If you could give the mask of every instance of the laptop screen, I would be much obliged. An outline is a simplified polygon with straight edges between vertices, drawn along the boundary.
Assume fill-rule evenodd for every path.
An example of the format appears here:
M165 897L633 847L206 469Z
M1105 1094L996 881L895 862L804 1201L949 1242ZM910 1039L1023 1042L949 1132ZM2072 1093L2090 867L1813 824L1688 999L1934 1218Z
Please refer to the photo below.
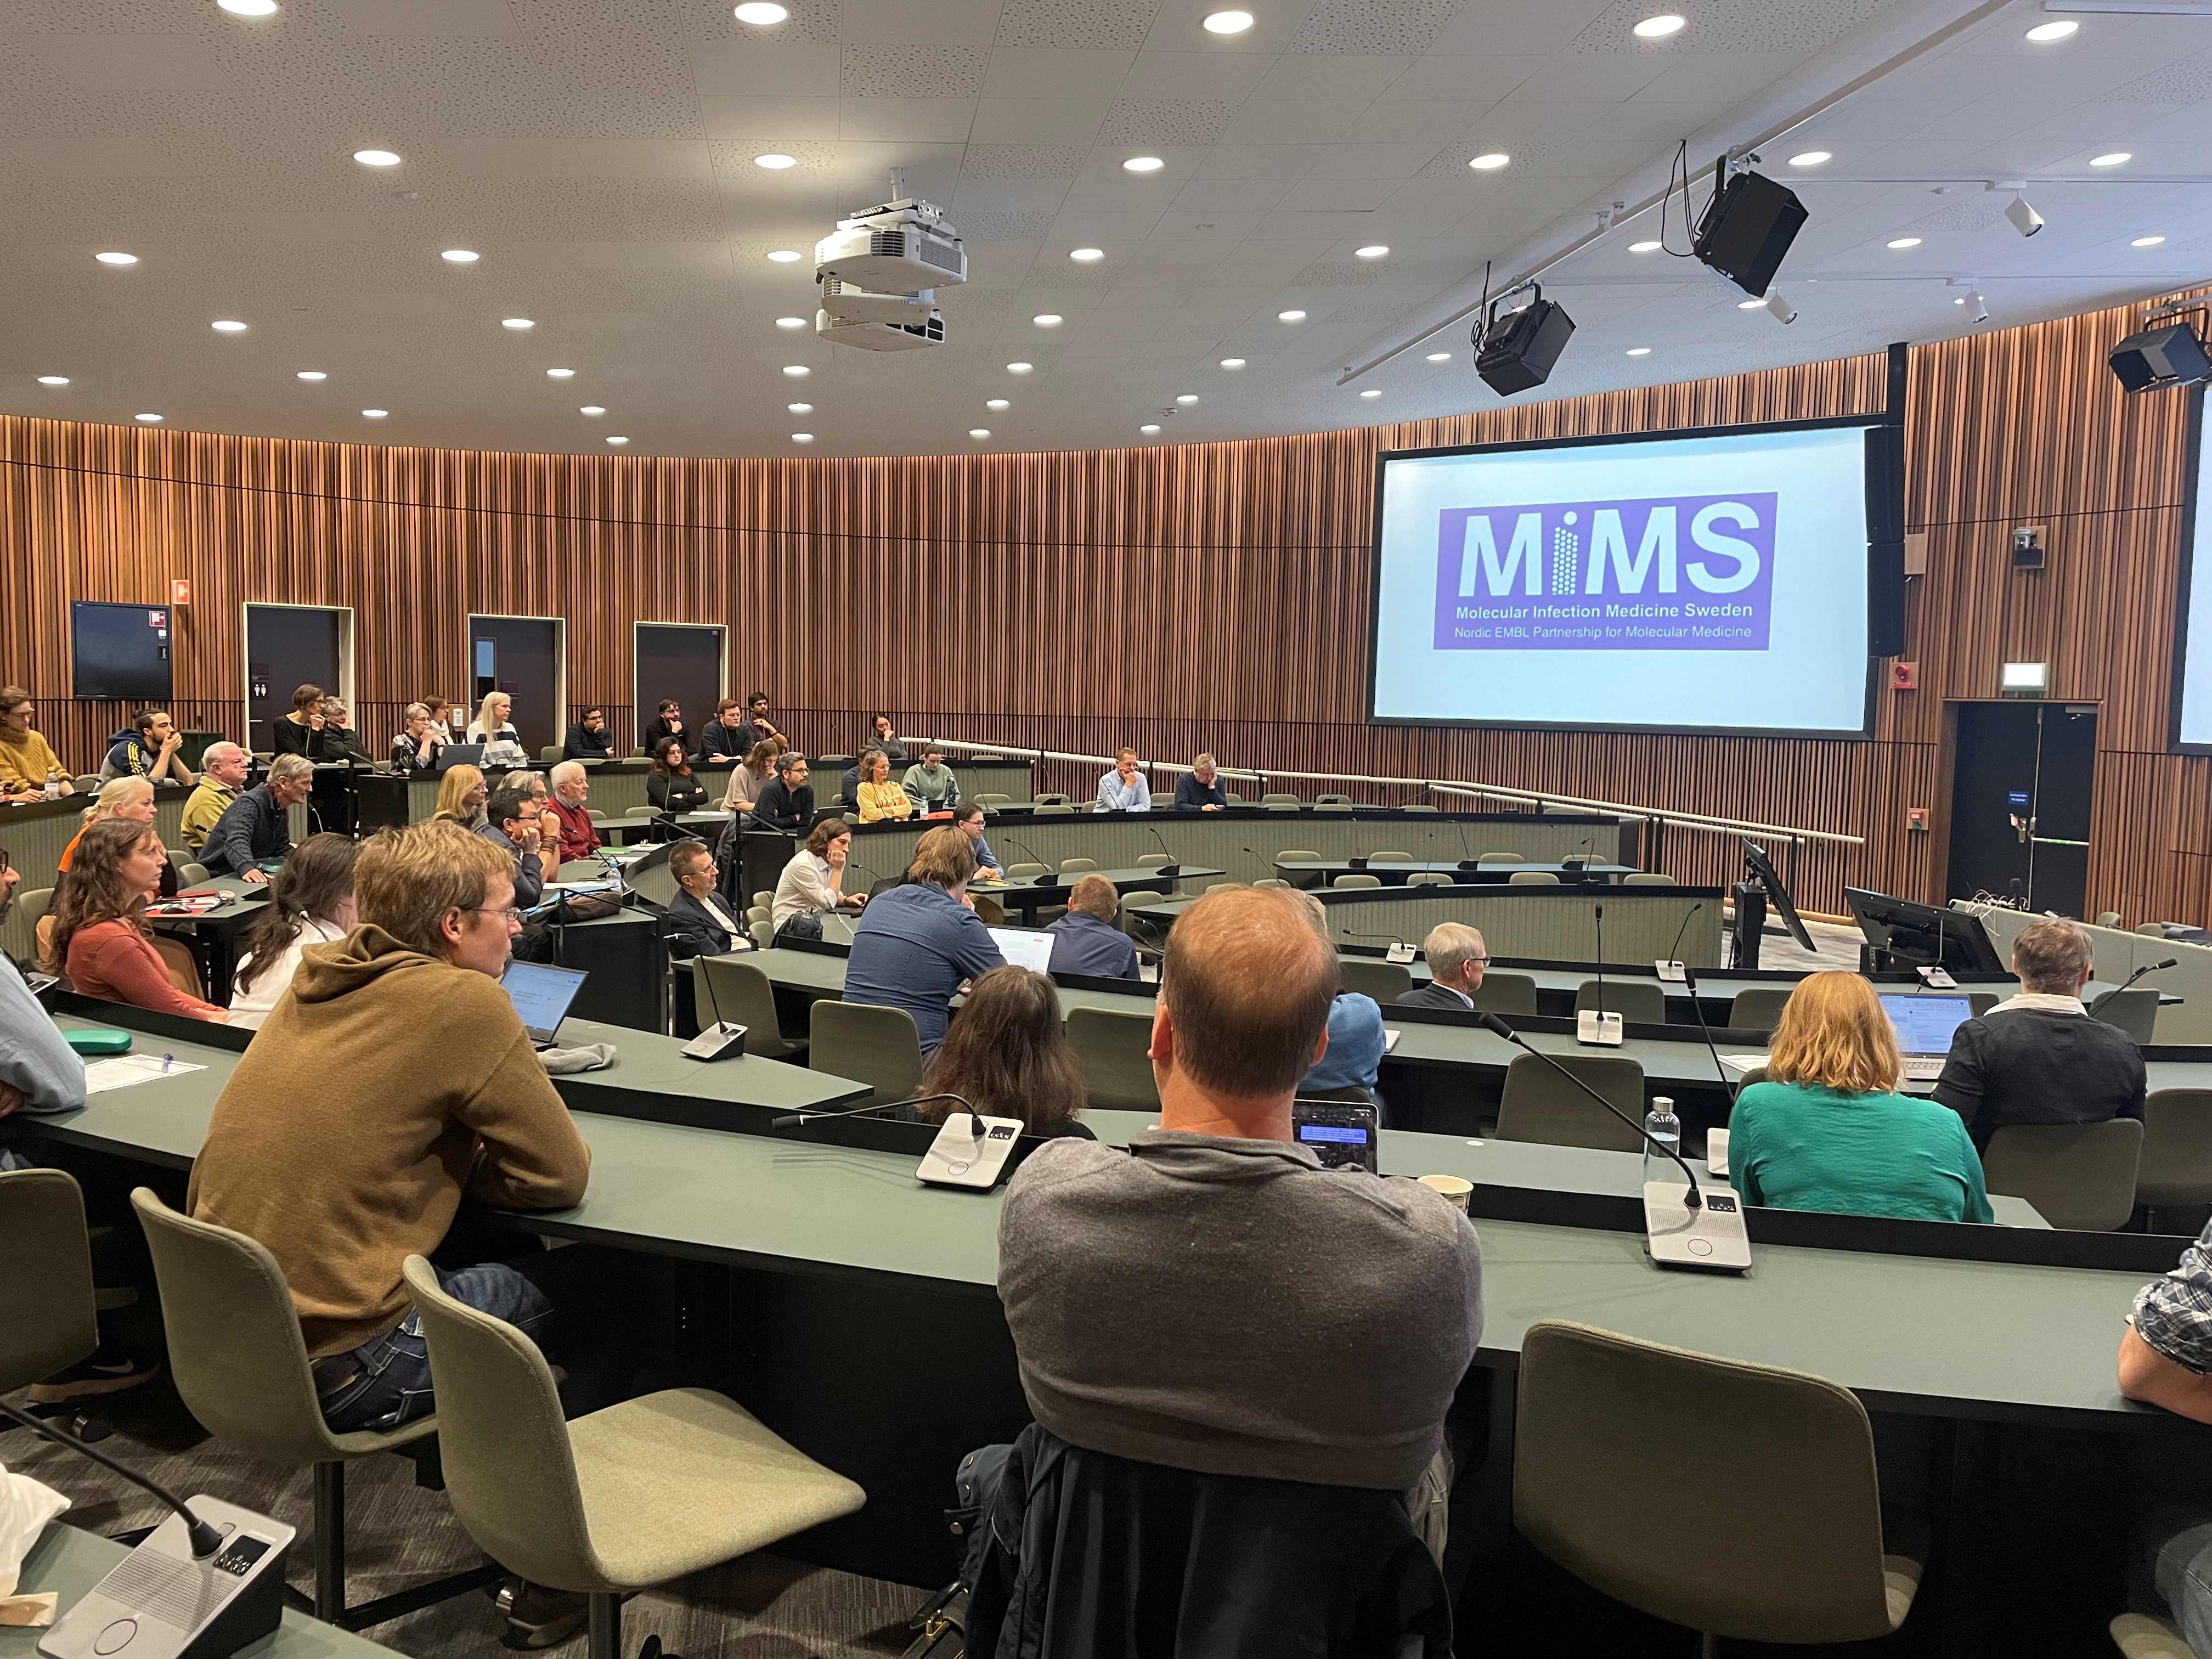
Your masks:
M1054 939L1046 933L994 927L988 931L1008 963L1043 973L1048 972Z
M556 1031L586 975L583 971L512 960L501 981L526 1029L535 1039L550 1039Z
M1972 1015L1971 1002L1966 995L1902 993L1882 993L1879 999L1893 1025L1902 1053L1907 1056L1948 1054L1955 1029Z

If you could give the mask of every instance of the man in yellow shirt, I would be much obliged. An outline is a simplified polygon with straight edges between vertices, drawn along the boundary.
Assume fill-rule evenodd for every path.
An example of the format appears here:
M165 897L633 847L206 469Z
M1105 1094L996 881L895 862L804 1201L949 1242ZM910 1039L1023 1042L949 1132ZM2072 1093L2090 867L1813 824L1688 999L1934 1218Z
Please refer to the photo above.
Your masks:
M181 835L187 849L199 853L215 825L235 799L249 772L249 756L240 745L226 741L210 744L203 756L203 768L199 781L186 802L181 818Z
M31 727L35 708L28 690L18 686L0 687L0 798L15 802L41 798L50 781L58 783L60 794L74 793L69 775L43 736Z

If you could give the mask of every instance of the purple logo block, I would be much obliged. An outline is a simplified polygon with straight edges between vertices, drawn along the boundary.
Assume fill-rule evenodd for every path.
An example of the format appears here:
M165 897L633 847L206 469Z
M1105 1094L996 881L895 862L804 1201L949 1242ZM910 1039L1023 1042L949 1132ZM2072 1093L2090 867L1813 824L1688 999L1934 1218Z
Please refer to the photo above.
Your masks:
M1765 651L1768 646L1778 495L1772 491L1735 495L1450 508L1439 512L1434 646L1438 650L1671 650Z

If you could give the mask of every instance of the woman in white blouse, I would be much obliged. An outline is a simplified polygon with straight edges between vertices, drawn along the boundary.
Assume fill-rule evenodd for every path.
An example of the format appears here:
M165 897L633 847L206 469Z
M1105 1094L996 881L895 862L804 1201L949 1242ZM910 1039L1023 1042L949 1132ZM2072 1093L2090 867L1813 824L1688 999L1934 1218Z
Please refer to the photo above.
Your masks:
M270 884L269 902L246 936L244 957L234 975L230 1024L258 1030L289 990L306 947L343 940L356 925L354 865L357 845L350 837L321 832L309 837L291 853Z
M805 844L787 866L775 889L771 912L773 927L780 930L790 917L801 912L854 911L866 903L866 894L843 895L841 890L852 837L851 829L842 818L830 817L817 823Z

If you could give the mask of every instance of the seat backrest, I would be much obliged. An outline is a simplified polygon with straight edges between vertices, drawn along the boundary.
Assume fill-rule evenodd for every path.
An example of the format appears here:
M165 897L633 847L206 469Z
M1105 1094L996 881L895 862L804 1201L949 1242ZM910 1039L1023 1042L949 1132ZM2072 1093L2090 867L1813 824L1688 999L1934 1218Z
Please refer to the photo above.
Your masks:
M695 958L695 1013L702 1030L707 1029L720 1012L720 1018L747 1026L744 1048L749 1054L775 1056L787 1052L787 1046L781 1038L773 985L763 970L740 957L720 956Z
M2136 926L2132 931L2138 935L2161 939L2165 936L2163 925L2157 922L2147 922Z
M2106 927L2118 927L2121 921L2121 915L2119 912L2112 910L2100 912L2096 918L2095 925Z
M1007 793L994 792L981 792L973 798L975 802L987 807L1011 805L1012 798Z
M1261 804L1265 805L1287 803L1295 805L1297 802L1297 798L1295 794L1281 792L1266 792L1261 797Z
M1090 1105L1097 1109L1157 1110L1160 1103L1148 1054L1153 1023L1152 1017L1139 1012L1077 1006L1067 1011L1066 1030L1084 1076Z
M2136 1204L2144 1126L2134 1119L2117 1118L2098 1123L2081 1125L2006 1126L1991 1135L1983 1158L1988 1192L2025 1198L2057 1229L2112 1231L2127 1224Z
M1352 872L1336 875L1332 880L1332 886L1338 889L1377 889L1382 885L1380 878L1364 872Z
M1288 889L1293 885L1290 881L1276 877L1267 877L1255 879L1251 884L1256 888L1268 888Z
M603 810L586 808L586 815L590 822L595 825L605 823L608 816Z
M1136 862L1139 867L1157 868L1170 863L1180 862L1168 854L1160 852L1140 854Z
M1574 1054L1555 1055L1558 1063L1577 1075L1627 1116L1627 1124L1611 1115L1539 1056L1520 1053L1510 1063L1502 1091L1495 1139L1625 1152L1637 1152L1644 1145L1637 1127L1645 1113L1644 1073L1640 1062L1625 1057Z
M1065 800L1053 802L1040 802L1034 809L1036 815L1073 815L1075 808Z
M1300 848L1284 848L1277 854L1274 861L1278 863L1310 861L1319 863L1322 855L1316 851Z
M1453 877L1443 872L1425 871L1413 872L1407 878L1407 886L1437 885L1449 885L1453 884Z
M179 867L179 878L181 885L186 887L197 886L209 882L210 873L204 864L195 861L187 861Z
M1634 1024L1660 1024L1665 1023L1665 996L1660 986L1653 981L1607 978L1602 981L1593 978L1583 981L1578 988L1574 1006L1577 1012L1596 1008L1621 1014L1625 1023Z
M1059 792L1042 792L1033 796L1033 804L1037 805L1069 804L1069 798L1066 793Z
M0 1394L26 1387L89 1358L99 1346L90 1244L80 1188L73 1176L60 1170L31 1168L0 1172Z
M1373 958L1340 957L1340 988L1343 991L1365 994L1386 1007L1413 988L1410 969L1403 964Z
M1738 992L1732 1000L1727 1023L1730 1028L1771 1032L1776 1027L1795 988L1774 987L1754 987Z
M1006 873L1011 879L1025 879L1048 873L1047 866L1043 864L1031 861L1022 861L1006 866Z
M1538 1011L1536 982L1532 975L1506 971L1488 970L1472 996L1475 1009L1505 1014L1534 1014Z
M2155 988L2140 987L2108 994L2098 1000L2094 1018L2118 1028L2140 1044L2153 1042L2160 993Z
M1352 805L1352 798L1348 795L1339 793L1326 793L1317 794L1316 798L1316 805Z
M49 886L23 890L19 896L16 906L33 927L48 915L51 909L55 888Z
M78 795L96 795L102 786L100 778L96 775L78 775L73 780L73 788Z
M1515 871L1509 878L1509 885L1538 885L1558 886L1561 884L1559 875L1550 871Z
M1628 874L1622 878L1622 885L1654 886L1664 885L1670 886L1677 884L1672 876L1658 872L1638 872Z
M770 921L764 919L749 922L748 930L757 949L766 950L772 947L774 934L773 924Z
M298 1315L284 1277L268 1249L245 1235L178 1213L149 1189L139 1187L131 1195L147 1238L158 1286L172 1375L185 1405L216 1437L267 1462L290 1468L333 1459L343 1453L320 1415Z
M540 746L538 756L541 764L549 765L561 762L566 757L562 744Z
M410 1255L403 1268L422 1318L438 1408L441 1455L448 1499L471 1538L490 1557L529 1582L574 1592L612 1588L593 1549L570 1443L552 1372L541 1351L517 1328L447 1295L426 1259Z
M2138 1202L2156 1206L2212 1203L2212 1088L2171 1088L2154 1091L2146 1099L2136 1195Z
M664 810L649 805L630 806L626 809L625 816L630 817L643 817L654 816Z
M1380 863L1405 863L1413 861L1412 854L1407 852L1394 850L1376 850L1367 855L1370 864Z
M1515 852L1492 851L1480 854L1477 859L1478 865L1504 865L1518 864L1524 861L1522 855Z
M1078 873L1096 871L1099 866L1095 860L1086 857L1077 856L1060 860L1058 868L1060 873Z
M190 949L179 941L166 935L155 934L153 939L155 951L161 960L172 983L179 991L195 998L203 998L207 994L201 981L197 961Z
M1887 1636L1896 1623L1886 1587L1874 1443L1866 1410L1848 1390L1815 1376L1662 1346L1585 1326L1545 1319L1528 1328L1521 1351L1513 1477L1515 1526L1542 1553L1601 1592L1659 1618L1723 1638L1777 1643L1834 1643ZM1683 1447L1699 1447L1697 1547L1675 1551L1654 1547L1680 1525L1684 1499ZM1664 1436L1649 1432L1650 1418L1661 1401L1670 1427Z
M869 1085L878 1103L900 1100L916 1091L923 1073L917 1028L912 1016L904 1010L823 998L811 1007L809 1067Z

